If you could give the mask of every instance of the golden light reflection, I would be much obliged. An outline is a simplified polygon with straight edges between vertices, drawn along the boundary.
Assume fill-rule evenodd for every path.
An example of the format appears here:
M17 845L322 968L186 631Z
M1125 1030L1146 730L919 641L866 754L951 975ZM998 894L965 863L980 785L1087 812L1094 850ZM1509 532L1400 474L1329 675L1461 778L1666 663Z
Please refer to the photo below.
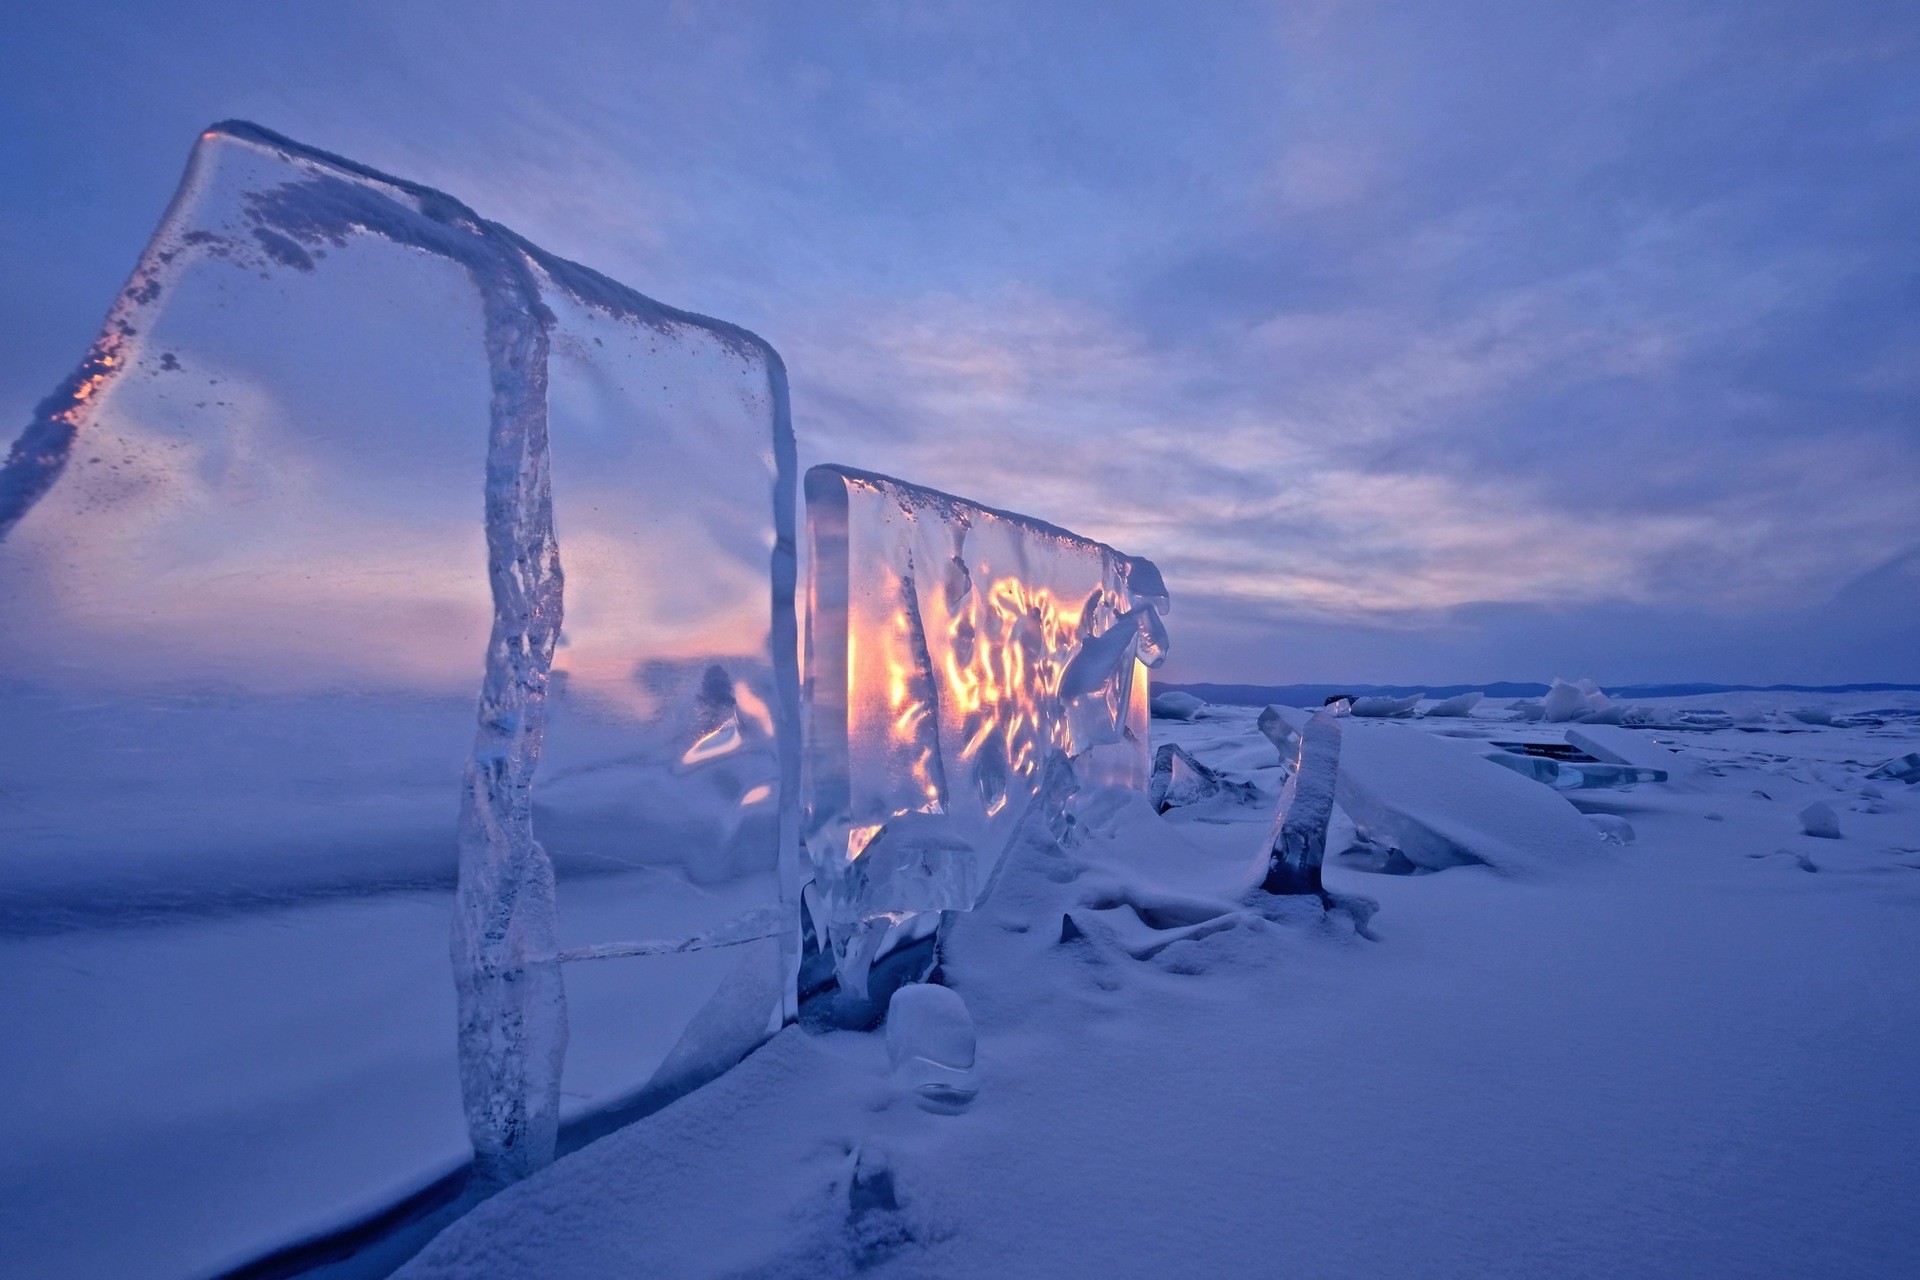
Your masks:
M889 608L868 613L872 626L861 627L856 607L847 635L850 733L855 742L878 741L880 760L868 760L870 786L888 799L865 810L874 817L899 818L913 813L950 815L964 822L990 822L1023 804L1053 750L1072 755L1080 745L1057 697L1062 674L1086 637L1113 624L1127 604L1117 584L1103 581L1065 593L1010 573L991 573L988 563L967 566L966 587L953 591L922 591L907 572L893 574ZM1127 679L1096 697L1095 719L1115 727L1144 705L1144 683ZM858 860L883 822L855 826L848 837L848 859Z

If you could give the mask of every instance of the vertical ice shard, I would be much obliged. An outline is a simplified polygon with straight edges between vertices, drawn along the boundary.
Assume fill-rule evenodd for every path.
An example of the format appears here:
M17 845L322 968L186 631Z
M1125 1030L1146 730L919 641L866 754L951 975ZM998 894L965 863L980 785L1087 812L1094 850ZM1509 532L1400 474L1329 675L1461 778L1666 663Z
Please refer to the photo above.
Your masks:
M1270 851L1261 888L1269 894L1286 895L1310 894L1323 897L1322 872L1328 826L1334 805L1341 744L1340 721L1325 713L1314 713L1297 735L1298 748L1293 768L1284 787L1268 843Z
M809 573L805 843L843 986L862 991L875 935L923 912L971 909L985 891L1015 828L1029 811L1049 776L1073 776L1081 788L1119 785L1144 790L1149 774L1146 665L1158 665L1165 653L1166 590L1154 565L1056 527L890 478L822 465L806 473Z
M581 914L618 933L701 933L755 900L796 899L798 715L793 443L780 358L745 330L669 308L542 250L448 197L240 123L206 131L175 199L81 369L43 404L0 473L0 678L18 715L0 766L25 800L0 879L0 904L139 911L445 883L459 854L453 940L465 1109L483 1183L512 1180L552 1157L569 1020L561 985L558 896L591 875ZM700 988L627 1066L584 1090L598 1100L643 1082L688 1025L725 1040L699 1006L720 990L779 990L784 980L728 981L728 960L699 970ZM645 961L597 966L572 1031L624 1049ZM626 925L615 906L689 879L723 887ZM798 935L738 953L792 971ZM665 866L687 873L628 885L622 874ZM782 1015L778 1003L743 1018L755 1034Z

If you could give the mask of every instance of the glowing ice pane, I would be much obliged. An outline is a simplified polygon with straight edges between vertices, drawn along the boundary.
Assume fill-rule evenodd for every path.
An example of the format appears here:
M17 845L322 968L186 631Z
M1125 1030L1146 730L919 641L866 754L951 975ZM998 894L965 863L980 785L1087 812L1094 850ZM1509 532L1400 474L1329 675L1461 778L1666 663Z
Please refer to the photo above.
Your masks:
M806 473L809 572L805 843L844 981L862 982L858 940L912 912L970 909L980 900L1015 830L1046 789L1055 808L1071 788L1045 787L1049 771L1070 763L1076 785L1146 787L1150 765L1144 664L1158 665L1165 652L1166 591L1153 564L1048 524L893 479L835 466L820 466ZM1057 824L1062 812L1033 815Z
M798 679L794 613L794 453L779 357L744 330L670 309L534 246L445 196L239 124L203 134L181 189L82 367L41 408L0 474L0 681L10 728L1 738L0 919L23 935L273 908L343 907L376 892L430 894L419 927L441 935L459 864L454 916L465 1121L486 1179L514 1178L552 1157L570 1020L569 1096L581 1111L642 1087L674 1090L722 1067L780 1016L792 942L578 968L563 996L557 952L610 938L699 935L781 896L797 845ZM287 1167L340 1173L283 1189L300 1220L445 1164L462 1125L452 1046L400 1049L405 1065L354 1057L355 1027L320 1036L323 1020L400 983L346 939L316 929L311 967L340 975L340 996L312 1010L317 1060L204 1062L182 1072L230 1070L289 1109L309 1075L345 1078L437 1060L412 1113L445 1117L381 1149L301 1152ZM443 971L429 996L403 991L410 1034L448 1031ZM268 1025L287 1012L212 1002L238 1023ZM385 1131L346 1109L314 1132Z

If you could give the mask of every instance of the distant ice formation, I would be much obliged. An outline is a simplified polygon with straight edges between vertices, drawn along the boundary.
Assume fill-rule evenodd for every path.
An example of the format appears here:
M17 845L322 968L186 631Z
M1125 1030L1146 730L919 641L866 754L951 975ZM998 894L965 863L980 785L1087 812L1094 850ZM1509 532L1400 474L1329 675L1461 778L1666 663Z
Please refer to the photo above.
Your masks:
M1426 710L1425 715L1429 717L1454 718L1469 716L1484 696L1478 691L1459 694L1439 701Z
M1172 720L1189 721L1196 719L1199 713L1207 704L1201 699L1185 692L1171 690L1153 695L1150 702L1150 712L1152 717Z
M267 896L439 882L459 863L453 938L465 1107L483 1184L519 1178L553 1157L567 1031L555 865L603 874L668 863L698 881L762 877L772 898L783 848L797 843L798 691L794 539L795 453L780 358L752 333L666 307L541 249L444 195L235 122L202 134L179 191L83 364L39 409L0 475L0 641L34 747L8 779L33 796L97 784L103 795L69 821L35 823L9 870L171 901L203 891ZM782 1014L774 1007L736 1013L758 1032Z
M868 968L889 934L920 913L972 909L985 894L1015 830L1029 815L1057 826L1069 821L1068 798L1112 786L1144 791L1148 781L1147 669L1166 654L1167 591L1154 565L1051 525L898 480L836 466L820 466L805 476L809 553L805 843L841 990L864 1000Z
M1411 715L1424 695L1420 693L1400 697L1380 696L1361 696L1350 700L1349 715L1365 718L1399 718Z

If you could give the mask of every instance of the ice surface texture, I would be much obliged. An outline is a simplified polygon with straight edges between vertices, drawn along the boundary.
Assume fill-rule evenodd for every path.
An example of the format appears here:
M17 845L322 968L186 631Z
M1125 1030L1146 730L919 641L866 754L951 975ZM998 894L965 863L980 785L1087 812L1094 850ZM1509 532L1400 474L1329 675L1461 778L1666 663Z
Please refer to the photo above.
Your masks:
M1073 793L1115 786L1144 791L1149 777L1146 668L1164 660L1167 593L1154 565L1056 527L883 476L826 465L806 473L809 568L805 842L842 988L864 997L866 969L885 933L917 913L971 909L983 896L1016 828L1045 790L1042 817L1058 824Z
M753 334L666 307L539 248L445 196L236 122L202 134L179 192L82 366L40 409L0 473L0 645L9 654L5 681L39 711L20 770L28 796L61 794L72 820L30 822L15 874L136 881L170 902L217 883L344 892L444 876L457 822L458 874L453 940L465 1104L482 1182L512 1180L552 1158L568 1020L560 978L555 862L610 872L671 863L698 880L762 875L770 889L797 838L798 682L793 604L795 455L782 362ZM219 751L248 759L224 774L199 762ZM106 793L98 806L73 801L94 777ZM249 726L245 753L226 746L232 725ZM149 723L163 739L126 741Z

